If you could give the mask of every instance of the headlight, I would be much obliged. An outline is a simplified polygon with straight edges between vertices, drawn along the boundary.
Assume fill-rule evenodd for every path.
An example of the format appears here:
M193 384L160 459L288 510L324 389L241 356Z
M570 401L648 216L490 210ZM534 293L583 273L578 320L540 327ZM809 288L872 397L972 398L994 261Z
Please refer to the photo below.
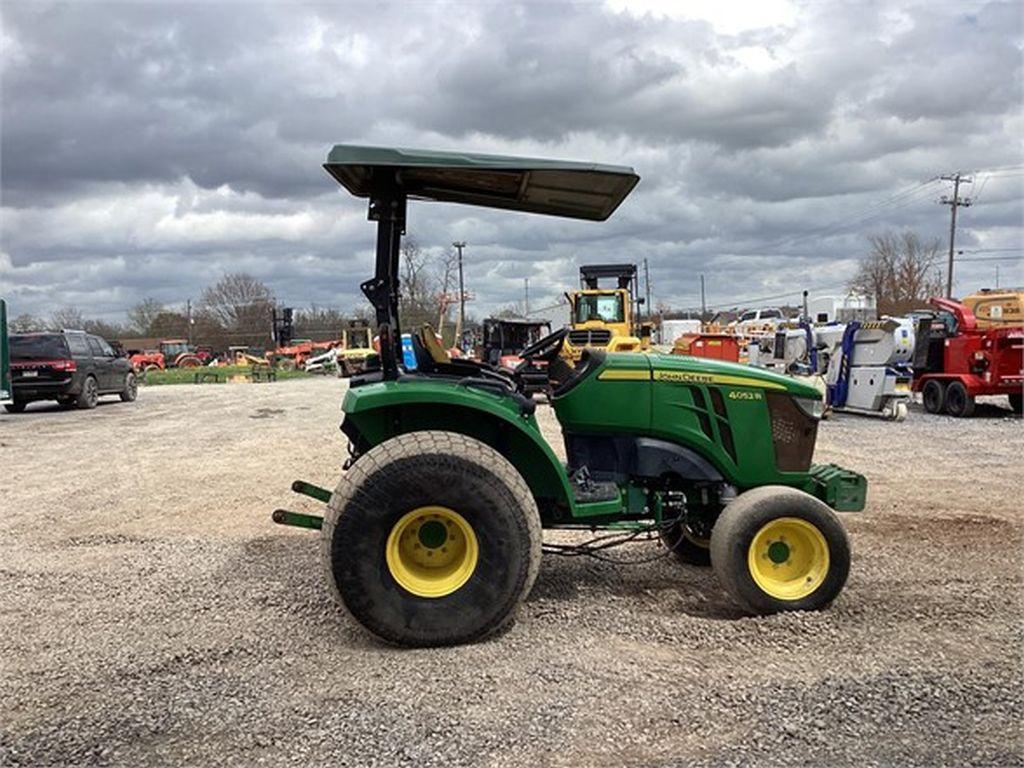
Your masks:
M824 404L821 398L794 397L793 400L801 410L807 415L815 419L821 419L824 411Z

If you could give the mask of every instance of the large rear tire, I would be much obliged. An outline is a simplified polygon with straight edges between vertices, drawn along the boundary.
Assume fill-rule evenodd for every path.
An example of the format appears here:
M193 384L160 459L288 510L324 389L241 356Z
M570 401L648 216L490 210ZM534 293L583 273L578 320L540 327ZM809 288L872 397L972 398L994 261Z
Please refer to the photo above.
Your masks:
M802 491L784 486L764 486L742 493L723 510L712 531L710 552L713 569L723 586L738 603L755 615L795 610L819 610L829 605L840 593L848 577L851 555L848 538L838 518L826 504Z
M935 379L930 379L925 384L922 391L922 397L923 405L926 411L933 414L938 414L942 413L945 402L945 389L942 383Z
M361 456L340 482L329 503L322 530L323 564L338 601L369 631L388 642L405 646L438 646L474 642L485 638L511 622L519 605L531 589L539 568L541 548L540 520L535 501L523 478L503 456L487 445L454 432L413 432L384 442Z
M954 417L965 418L972 416L975 410L975 398L969 394L963 383L959 381L954 381L949 384L946 392L945 405L946 412Z

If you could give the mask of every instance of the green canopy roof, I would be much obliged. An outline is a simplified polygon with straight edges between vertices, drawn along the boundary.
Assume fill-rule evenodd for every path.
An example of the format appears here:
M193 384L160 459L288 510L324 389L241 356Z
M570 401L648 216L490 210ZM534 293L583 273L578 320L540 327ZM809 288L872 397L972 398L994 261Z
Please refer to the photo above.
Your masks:
M335 145L323 167L352 194L359 197L369 197L383 174L393 174L408 197L600 221L608 218L639 181L639 177L631 167L494 155L341 145Z

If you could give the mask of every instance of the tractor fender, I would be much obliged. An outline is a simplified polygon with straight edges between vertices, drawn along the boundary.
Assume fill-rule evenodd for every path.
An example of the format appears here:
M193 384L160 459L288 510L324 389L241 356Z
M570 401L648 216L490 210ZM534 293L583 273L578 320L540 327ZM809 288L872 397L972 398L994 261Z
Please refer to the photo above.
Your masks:
M691 448L666 441L652 438L636 438L636 461L635 474L644 477L661 477L667 474L673 474L688 480L712 482L724 482L725 478L709 460Z
M564 467L542 435L532 412L521 414L519 401L489 391L424 377L421 381L384 382L349 388L343 403L344 418L341 428L360 453L392 437L416 431L445 431L458 433L481 441L497 450L517 468L538 501L547 500L550 504L538 504L543 509L551 504L571 509L574 497Z

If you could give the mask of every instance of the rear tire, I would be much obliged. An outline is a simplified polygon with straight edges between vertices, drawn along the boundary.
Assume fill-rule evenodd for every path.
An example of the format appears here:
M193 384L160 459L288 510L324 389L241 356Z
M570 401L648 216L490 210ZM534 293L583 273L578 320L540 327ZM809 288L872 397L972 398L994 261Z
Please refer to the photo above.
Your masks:
M99 393L97 380L91 375L86 377L81 390L77 397L75 402L77 407L83 409L95 409L98 403Z
M482 442L452 432L412 432L384 442L362 455L342 479L330 500L322 531L323 566L338 600L363 627L389 643L416 647L451 645L482 640L511 622L520 603L530 591L539 569L541 546L540 519L533 496L520 474L501 454ZM430 563L421 559L428 551L437 557ZM423 536L432 525L429 540Z
M136 400L138 387L138 383L136 375L132 372L126 373L124 389L119 393L120 399L124 402L131 402Z
M975 410L975 398L969 394L962 382L958 381L954 381L949 384L946 392L945 403L946 412L954 417L965 418L972 416Z
M1008 395L1010 405L1015 414L1021 415L1024 408L1024 394L1020 393L1016 393Z
M4 409L9 413L15 413L13 414L22 413L25 409L28 403L21 402L14 402L12 403L4 404Z
M727 505L717 520L711 536L711 560L716 575L726 590L743 607L756 615L795 610L819 610L829 605L840 593L848 577L851 555L849 542L844 528L830 508L820 500L802 491L785 486L764 486L745 492Z
M933 379L929 379L925 384L922 391L922 397L923 405L926 411L933 414L940 414L944 410L946 393L943 385L940 381Z

